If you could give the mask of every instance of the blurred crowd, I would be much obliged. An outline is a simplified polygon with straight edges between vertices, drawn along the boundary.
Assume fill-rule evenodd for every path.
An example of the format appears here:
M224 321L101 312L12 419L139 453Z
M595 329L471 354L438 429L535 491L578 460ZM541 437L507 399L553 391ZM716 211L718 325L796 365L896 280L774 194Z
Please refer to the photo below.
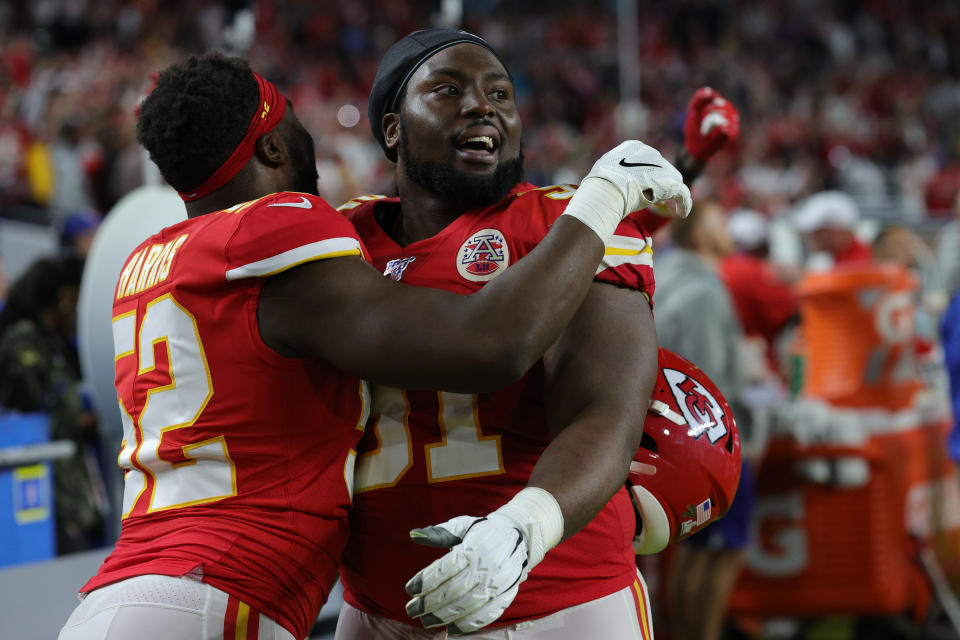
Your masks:
M774 216L811 192L834 186L854 195L868 216L911 220L948 216L960 182L960 6L948 0L922 2L794 0L763 2L723 0L665 2L638 0L639 32L636 54L640 81L640 108L619 106L617 2L585 3L566 0L513 3L486 0L464 3L463 27L488 39L502 54L515 78L523 116L528 177L535 183L578 181L596 157L624 135L639 136L668 152L681 141L684 104L697 86L712 85L739 106L744 124L740 145L709 170L713 179L698 186L728 207L745 206ZM369 134L365 100L381 55L399 36L440 20L440 2L420 0L315 3L301 0L167 2L108 0L17 0L0 5L0 215L33 207L56 220L82 209L102 214L144 178L134 132L134 110L153 72L192 53L216 48L243 54L286 92L317 141L322 194L337 204L359 193L386 189L386 165Z

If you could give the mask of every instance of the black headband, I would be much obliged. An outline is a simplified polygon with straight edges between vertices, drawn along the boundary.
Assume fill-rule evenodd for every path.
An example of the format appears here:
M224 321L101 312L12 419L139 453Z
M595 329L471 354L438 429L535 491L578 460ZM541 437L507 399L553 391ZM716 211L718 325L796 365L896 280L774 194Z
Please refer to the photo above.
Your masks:
M397 152L387 148L382 127L383 115L397 112L406 85L410 78L422 64L436 53L456 44L469 43L481 46L489 50L503 63L496 51L483 39L468 32L450 29L434 28L411 33L390 47L384 56L378 68L368 103L368 115L372 133L389 159L395 162L397 158Z

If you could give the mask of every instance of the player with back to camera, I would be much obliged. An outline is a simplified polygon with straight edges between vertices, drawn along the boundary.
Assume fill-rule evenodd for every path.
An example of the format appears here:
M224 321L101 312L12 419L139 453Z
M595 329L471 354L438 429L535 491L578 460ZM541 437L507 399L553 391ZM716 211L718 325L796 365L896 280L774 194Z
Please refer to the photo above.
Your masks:
M304 638L335 580L338 561L347 537L354 452L369 406L362 378L386 384L470 392L499 386L519 377L556 337L586 293L607 236L646 188L653 198L680 198L689 211L689 194L680 183L653 184L644 173L620 171L602 184L625 193L614 207L576 199L539 251L479 295L465 296L396 284L374 271L352 226L318 196L313 141L279 91L239 59L209 54L166 69L140 110L138 136L165 178L185 199L188 218L143 241L126 261L116 286L113 314L117 388L125 432L118 461L125 472L122 531L116 548L82 590L86 595L60 632L60 640L134 638Z
M358 456L350 538L341 570L346 602L338 621L337 640L445 638L443 627L453 634L475 632L475 637L567 640L601 636L610 639L652 637L645 584L636 570L633 545L635 517L623 483L638 444L657 367L657 344L649 303L653 293L651 236L633 216L617 226L584 304L547 354L519 382L477 395L375 387L372 413ZM413 33L397 42L382 59L369 101L371 128L388 158L395 162L399 197L363 196L342 206L371 253L375 267L401 282L464 294L482 291L507 276L542 239L569 203L585 196L592 202L619 201L599 176L616 171L649 171L653 180L677 180L681 175L658 154L634 155L619 147L599 161L578 190L570 184L539 188L522 180L521 128L511 77L494 50L482 39L462 31L432 29ZM730 134L700 132L699 125L719 95L691 103L700 142ZM410 539L452 550L431 565L437 550L410 544ZM497 619L498 627L476 631ZM417 528L449 519L439 527Z

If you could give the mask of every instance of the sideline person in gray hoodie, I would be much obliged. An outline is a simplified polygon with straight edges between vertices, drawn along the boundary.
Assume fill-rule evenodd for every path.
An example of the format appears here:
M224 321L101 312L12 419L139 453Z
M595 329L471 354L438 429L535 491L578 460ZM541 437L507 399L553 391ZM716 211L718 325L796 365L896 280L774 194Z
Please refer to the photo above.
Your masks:
M746 416L737 401L743 385L739 353L741 329L731 297L718 274L719 261L733 250L723 211L717 204L707 201L697 201L688 219L670 223L675 248L658 257L654 264L657 285L654 297L654 317L660 346L671 350L692 361L712 379L734 409L742 435ZM667 579L670 631L675 640L718 640L722 635L730 595L743 561L753 500L752 481L748 465L744 465L737 495L726 516L677 546L674 565Z

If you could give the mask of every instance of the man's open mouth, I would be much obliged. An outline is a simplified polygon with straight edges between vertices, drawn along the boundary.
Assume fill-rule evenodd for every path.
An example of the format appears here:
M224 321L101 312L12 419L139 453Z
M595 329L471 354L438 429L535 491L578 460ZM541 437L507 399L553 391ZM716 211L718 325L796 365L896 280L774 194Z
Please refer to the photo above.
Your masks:
M496 141L490 136L473 136L468 138L459 145L459 148L471 149L481 151L493 152L496 147Z

